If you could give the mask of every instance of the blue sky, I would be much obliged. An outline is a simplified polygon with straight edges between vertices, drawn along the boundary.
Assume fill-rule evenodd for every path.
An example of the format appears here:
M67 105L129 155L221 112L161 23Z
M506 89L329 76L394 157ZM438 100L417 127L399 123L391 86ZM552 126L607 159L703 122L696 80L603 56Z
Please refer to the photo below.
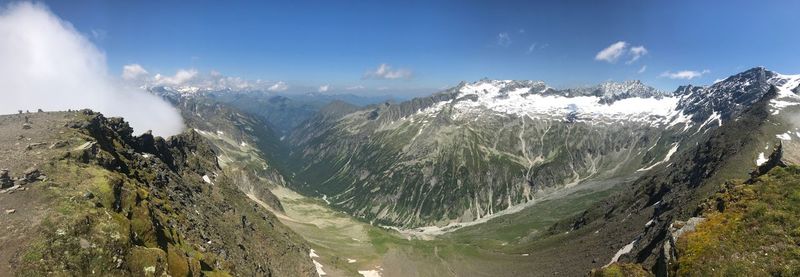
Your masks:
M115 76L121 74L124 65L139 64L151 74L173 75L179 69L194 69L203 74L213 71L250 80L283 81L292 90L311 90L327 84L331 92L345 92L363 87L362 93L379 93L384 90L396 93L423 94L464 81L472 81L482 78L543 80L555 88L594 84L608 80L639 79L660 89L671 90L682 84L709 84L716 80L758 65L787 74L800 73L799 1L418 1L283 1L279 2L199 1L45 1L55 15L71 23L105 52L109 68ZM597 53L618 42L617 49L601 57ZM389 66L378 73L381 63Z

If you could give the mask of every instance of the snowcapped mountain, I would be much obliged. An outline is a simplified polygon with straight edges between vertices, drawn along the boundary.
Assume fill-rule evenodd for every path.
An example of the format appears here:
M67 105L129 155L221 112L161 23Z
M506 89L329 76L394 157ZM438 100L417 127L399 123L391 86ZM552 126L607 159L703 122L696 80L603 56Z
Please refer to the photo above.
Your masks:
M765 96L773 84L781 93L772 103L776 114L780 108L800 103L796 94L799 77L774 73L761 68L754 68L707 87L685 86L673 92L663 92L637 81L617 83L609 82L590 87L558 90L538 81L484 80L461 84L438 94L397 104L386 103L372 106L335 118L326 117L307 121L290 136L289 142L294 147L291 155L297 188L308 193L325 195L332 205L357 216L383 224L409 227L434 224L455 224L479 219L585 183L641 174L657 168L672 166L671 159L700 141L711 130L719 127Z
M458 90L456 97L450 102L459 115L469 116L473 114L487 111L517 116L525 116L539 118L571 118L571 120L586 120L600 122L604 120L629 120L664 124L674 116L678 98L669 93L661 92L638 81L630 81L621 83L607 82L593 87L576 89L556 90L547 86L543 82L525 81L497 81L485 80L462 85ZM441 102L437 107L446 107L445 103Z
M592 96L599 97L601 103L610 103L622 99L637 97L635 98L660 98L674 96L670 93L661 91L646 85L638 80L631 80L633 81L615 82L605 82L596 86L583 88L566 89L557 93L567 96L571 95L584 96Z
M796 94L800 85L800 75L785 75L769 71L762 67L757 67L729 77L708 87L694 87L690 86L679 88L675 94L680 96L681 100L677 108L693 115L692 119L697 122L702 122L711 117L718 117L722 120L727 120L762 98L769 90L772 85L778 89L778 98L772 101L776 112L787 105L795 105L800 104Z

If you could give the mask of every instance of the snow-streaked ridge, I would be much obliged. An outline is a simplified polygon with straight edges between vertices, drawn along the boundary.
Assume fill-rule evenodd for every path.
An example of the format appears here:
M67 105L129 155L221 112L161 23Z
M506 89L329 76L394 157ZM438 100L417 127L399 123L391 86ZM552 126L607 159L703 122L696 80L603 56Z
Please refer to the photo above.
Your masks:
M452 104L459 116L467 116L486 109L500 113L521 116L540 117L544 116L553 117L571 117L577 120L605 119L650 122L661 124L669 123L670 119L680 113L675 110L680 97L670 96L665 97L661 95L650 97L641 97L633 95L612 101L605 97L578 93L569 96L570 90L561 93L555 92L545 93L552 89L541 82L527 81L480 81L463 85L459 90L456 99L462 99ZM637 82L626 85L607 83L600 86L596 90L609 90L601 93L615 96L622 94L622 90L629 89L634 84L638 86L644 86ZM434 110L442 106L436 104Z

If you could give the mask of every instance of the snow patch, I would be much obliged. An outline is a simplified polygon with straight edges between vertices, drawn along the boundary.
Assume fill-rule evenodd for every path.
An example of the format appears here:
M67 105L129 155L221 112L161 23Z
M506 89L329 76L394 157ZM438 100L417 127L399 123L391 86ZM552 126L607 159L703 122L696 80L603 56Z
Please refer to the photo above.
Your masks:
M781 140L790 141L791 139L791 137L789 132L781 134L775 136Z
M778 89L778 96L774 99L770 101L771 113L775 115L779 114L782 109L791 106L800 105L800 96L797 95L791 90L800 86L800 75L787 75L777 74L777 76L772 78L769 82L776 84L776 88Z
M761 152L755 162L757 166L759 166L769 160L765 157L765 153L763 152Z
M319 277L320 276L324 276L328 274L323 270L323 265L315 260L312 259L313 264L315 265L315 269Z
M209 184L213 184L213 183L208 175L203 175L202 177L203 181L204 181Z
M365 277L381 277L381 274L379 270L359 270L358 273Z
M314 263L316 271L319 277L320 276L324 276L328 274L323 270L323 265L314 259L315 258L319 258L320 256L316 253L314 249L310 249L310 251L309 255L312 259L313 264Z
M706 125L715 120L717 120L719 126L723 126L722 125L721 115L716 111L714 111L710 117L698 128L698 131L703 129Z
M347 261L349 263L354 263L358 261L356 259L352 259L348 258Z
M667 154L663 160L653 164L651 166L644 168L639 169L636 171L646 171L651 169L665 162L669 161L672 155L676 152L678 148L678 144L676 143L674 143L672 148L669 150Z
M632 242L626 245L617 252L612 258L610 262L606 265L603 267L606 267L618 261L621 256L630 252L633 248L637 240L633 240Z
M667 128L670 128L676 125L680 124L684 124L684 128L683 131L685 131L691 127L691 123L692 123L690 115L686 114L682 111L678 111L676 115L672 117L674 118L673 119L667 126Z

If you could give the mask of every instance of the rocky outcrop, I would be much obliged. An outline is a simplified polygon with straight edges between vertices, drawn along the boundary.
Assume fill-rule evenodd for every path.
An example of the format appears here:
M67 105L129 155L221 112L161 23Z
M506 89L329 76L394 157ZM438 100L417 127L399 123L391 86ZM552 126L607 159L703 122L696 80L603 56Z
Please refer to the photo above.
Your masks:
M771 153L765 162L759 165L750 173L751 179L765 174L775 167L783 167L787 165L783 160L783 147L782 143L779 139L773 148Z
M13 186L13 182L14 183L9 174L9 171L6 169L1 169L0 172L0 189L4 189Z
M60 150L63 154L40 167L24 171L24 179L38 179L44 171L48 173L45 193L52 193L46 197L51 210L46 210L47 223L38 227L36 244L26 249L11 263L13 272L20 275L42 275L52 271L71 275L87 275L97 272L113 275L196 276L211 274L227 274L241 276L314 276L314 267L307 255L309 250L301 238L279 222L274 215L248 199L218 165L216 153L202 136L191 130L166 139L147 133L141 136L133 136L131 127L120 118L105 118L100 114L85 110L74 114L75 119L65 124L66 128L53 132L63 132L77 147ZM203 180L213 175L213 184Z
M663 244L663 251L660 263L669 264L677 260L678 256L676 244L679 238L683 235L690 232L694 232L699 224L706 220L702 217L692 217L685 221L676 220L669 227L669 234L668 241Z

